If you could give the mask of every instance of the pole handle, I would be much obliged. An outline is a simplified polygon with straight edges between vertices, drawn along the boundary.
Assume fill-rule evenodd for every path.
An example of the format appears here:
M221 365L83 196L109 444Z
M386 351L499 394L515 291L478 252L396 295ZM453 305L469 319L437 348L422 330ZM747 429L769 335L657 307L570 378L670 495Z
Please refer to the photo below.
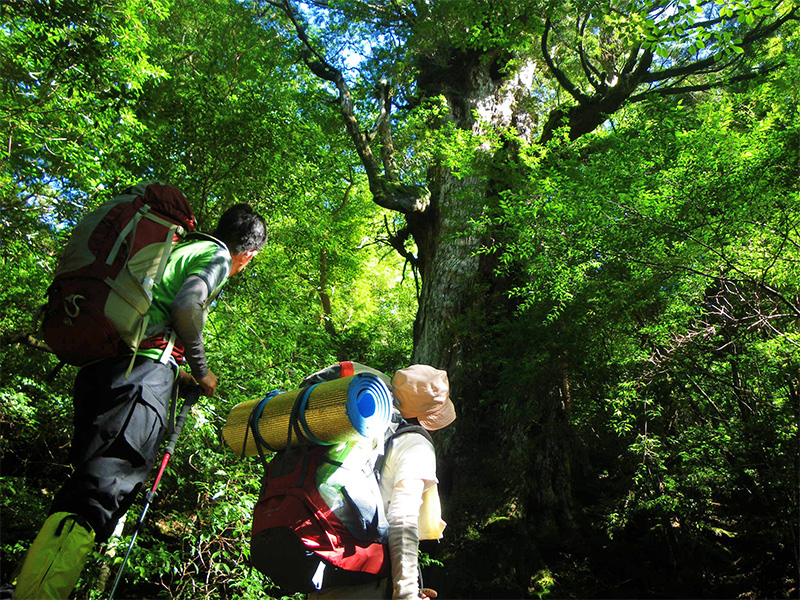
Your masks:
M184 394L184 401L179 414L176 419L174 429L170 436L165 452L167 454L172 455L178 438L184 425L188 418L189 413L194 404L198 401L200 394L199 388L191 387Z

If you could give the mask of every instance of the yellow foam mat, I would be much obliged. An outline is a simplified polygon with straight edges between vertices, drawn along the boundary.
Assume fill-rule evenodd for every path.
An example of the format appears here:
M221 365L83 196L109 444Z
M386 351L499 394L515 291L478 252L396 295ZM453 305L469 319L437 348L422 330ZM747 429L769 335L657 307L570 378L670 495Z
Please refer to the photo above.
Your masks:
M348 390L352 377L347 377L319 384L311 392L305 412L305 419L311 435L325 443L337 443L357 438L359 435L349 420L347 412ZM259 433L268 446L275 450L283 449L287 442L290 416L295 400L302 390L293 390L276 396L265 405L257 426ZM232 409L222 430L224 440L234 451L243 456L253 456L258 452L252 431L248 432L249 420L253 410L261 399L239 403ZM292 430L292 446L300 445L296 433Z

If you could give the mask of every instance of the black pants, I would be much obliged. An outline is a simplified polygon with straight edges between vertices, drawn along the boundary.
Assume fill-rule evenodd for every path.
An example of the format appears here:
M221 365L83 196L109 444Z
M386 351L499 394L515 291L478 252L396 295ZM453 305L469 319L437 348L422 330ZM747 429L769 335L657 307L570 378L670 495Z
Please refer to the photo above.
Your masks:
M98 543L104 541L112 534L117 522L130 507L157 460L160 443L166 434L170 404L175 377L173 367L138 356L129 378L124 378L130 359L125 357L105 360L82 368L76 377L74 389L74 434L70 455L74 471L57 494L51 507L51 512L71 512L83 516L94 529Z

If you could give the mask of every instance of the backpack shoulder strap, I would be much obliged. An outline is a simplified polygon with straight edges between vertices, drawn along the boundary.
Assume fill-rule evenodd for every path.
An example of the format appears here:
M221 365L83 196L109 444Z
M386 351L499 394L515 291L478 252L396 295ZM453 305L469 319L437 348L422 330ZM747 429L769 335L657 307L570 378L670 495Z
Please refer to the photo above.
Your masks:
M387 437L386 444L390 443L399 436L409 433L416 433L420 434L433 444L433 440L430 432L420 425L410 423L402 419L396 430Z
M419 425L413 424L401 419L400 423L394 431L388 430L385 439L383 453L377 458L375 466L375 473L379 480L388 453L394 440L403 435L411 433L416 433L421 435L433 445L433 440L431 435L426 429Z

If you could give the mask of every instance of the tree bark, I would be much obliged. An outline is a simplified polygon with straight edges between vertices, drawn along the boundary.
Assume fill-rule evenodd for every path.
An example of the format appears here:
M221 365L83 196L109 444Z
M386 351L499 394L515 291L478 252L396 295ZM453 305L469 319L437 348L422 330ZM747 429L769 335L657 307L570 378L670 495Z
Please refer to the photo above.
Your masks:
M500 326L514 321L516 304L509 301L507 292L514 282L497 276L494 257L477 252L488 241L470 233L470 223L496 204L497 188L508 184L492 180L491 175L460 178L439 165L429 173L430 206L423 214L407 214L408 225L418 245L422 286L415 326L413 362L425 363L447 370L459 419L437 436L439 471L448 514L456 537L491 514L513 516L515 534L525 555L539 556L539 543L566 537L574 527L571 475L571 438L566 409L569 403L566 362L558 357L546 379L519 385L517 398L511 399L499 393L501 381L515 378L520 356L525 350L503 339ZM513 123L529 123L530 117L519 110L515 101L520 84L518 78L494 79L493 61L462 55L458 78L442 79L438 72L423 72L430 95L444 95L449 105L451 118L459 128L479 135L481 126L507 128ZM506 148L493 159L501 161L515 148ZM476 582L493 574L475 572ZM523 580L532 573L518 572ZM437 88L429 82L443 81ZM533 128L518 128L531 133ZM519 571L507 565L509 572ZM525 581L516 582L524 589Z

